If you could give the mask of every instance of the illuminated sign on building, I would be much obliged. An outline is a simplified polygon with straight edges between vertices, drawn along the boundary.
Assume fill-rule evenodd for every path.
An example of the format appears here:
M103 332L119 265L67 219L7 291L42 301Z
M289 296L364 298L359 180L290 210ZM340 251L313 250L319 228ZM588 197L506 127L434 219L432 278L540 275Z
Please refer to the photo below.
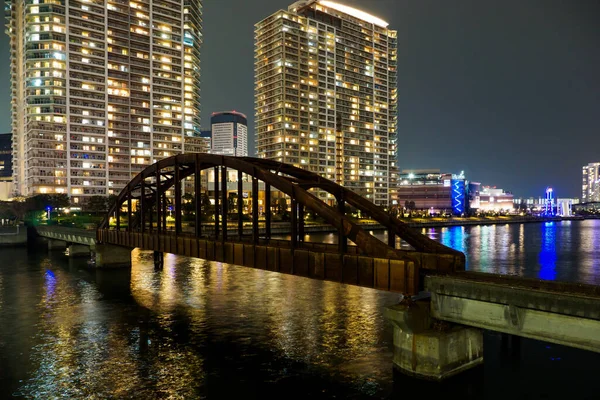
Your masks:
M456 215L460 215L464 214L465 210L465 198L466 200L465 191L465 180L461 179L453 179L451 183L452 187L452 201L453 213Z

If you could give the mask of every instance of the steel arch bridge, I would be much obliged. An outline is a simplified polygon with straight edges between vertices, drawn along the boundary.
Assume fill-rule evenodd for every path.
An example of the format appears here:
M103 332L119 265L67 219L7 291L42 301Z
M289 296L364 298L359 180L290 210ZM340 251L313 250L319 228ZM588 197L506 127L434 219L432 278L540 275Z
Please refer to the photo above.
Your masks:
M315 278L331 280L414 295L422 288L420 276L426 273L462 271L465 267L465 255L443 245L419 233L368 200L341 186L314 173L280 162L247 157L234 157L195 153L178 155L164 159L144 169L123 189L98 229L97 238L99 242L209 259ZM272 240L272 223L271 208L272 188L288 197L291 203L290 225L291 241ZM304 217L307 210L312 211L338 232L338 245L305 242L305 226ZM243 179L251 181L252 229L248 235L244 230L242 201L238 201L233 211L229 210L228 170L237 170L237 199L243 199ZM214 225L211 229L202 226L202 215L208 213L201 201L202 185L202 172L211 168L214 172ZM182 185L184 181L194 189L194 233L184 233L182 229ZM347 206L351 206L379 224L388 232L388 242L384 243L369 233L347 215ZM259 181L264 183L264 227L261 232L259 220ZM330 193L335 199L335 206L328 205L314 194L315 190ZM167 228L168 191L172 200L173 230ZM237 233L232 234L228 219L232 211L237 215ZM396 248L396 236L408 243L414 250L409 251ZM115 227L110 226L111 216L117 217ZM120 226L123 216L127 221L127 227ZM352 241L357 246L348 246L348 240Z

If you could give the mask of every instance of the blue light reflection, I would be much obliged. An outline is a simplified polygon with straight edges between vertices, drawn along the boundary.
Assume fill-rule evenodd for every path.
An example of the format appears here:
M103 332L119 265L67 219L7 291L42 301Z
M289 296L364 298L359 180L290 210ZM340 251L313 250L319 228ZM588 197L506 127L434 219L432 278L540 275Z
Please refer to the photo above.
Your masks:
M557 274L556 268L557 258L557 246L556 242L557 238L556 233L557 225L553 222L546 222L542 227L542 233L541 238L542 242L541 246L541 250L539 254L539 263L540 267L539 274L539 278L543 280L556 280Z
M45 283L46 295L47 299L53 298L55 290L56 286L56 278L54 273L50 270L46 270L45 275Z

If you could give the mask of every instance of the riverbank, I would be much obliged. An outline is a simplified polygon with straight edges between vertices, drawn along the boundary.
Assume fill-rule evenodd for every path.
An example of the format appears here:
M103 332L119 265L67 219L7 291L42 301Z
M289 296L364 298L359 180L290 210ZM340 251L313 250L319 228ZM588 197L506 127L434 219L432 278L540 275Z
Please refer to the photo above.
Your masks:
M578 220L582 220L586 219L580 216L562 217L544 217L522 216L501 216L497 217L445 218L419 219L403 219L401 220L413 228L435 228L457 226L491 225L504 224L539 223L544 222L554 222Z
M585 218L579 216L565 217L541 217L519 216L503 216L499 217L483 217L455 218L405 218L400 220L409 226L416 229L429 228L438 228L458 226L497 225L529 223L556 222L571 220L584 220ZM304 233L329 233L336 232L335 228L330 225L323 224L307 223L304 228ZM290 234L289 222L274 222L271 227L271 234L276 235ZM368 220L356 221L363 229L370 231L377 231L387 229L381 225ZM214 224L203 224L202 231L209 234L214 231ZM251 224L245 223L244 228L244 234L248 235L252 234ZM228 229L228 233L233 235L237 234L237 227L230 225ZM259 234L265 234L266 230L263 223L260 223ZM193 232L193 227L184 225L184 232Z
M427 218L401 218L400 220L409 226L416 229L429 228L438 228L460 226L495 225L551 222L556 222L574 220L594 219L594 217L570 216L572 217L544 217L522 216L498 216L494 217L472 217L462 218L458 217L444 218L439 217ZM333 226L321 223L307 222L304 228L305 233L326 233L337 232ZM272 222L271 227L271 234L275 235L290 234L289 222ZM364 229L370 231L374 231L385 230L385 227L370 220L359 220L355 221ZM202 223L202 231L206 234L211 234L214 230L214 223ZM195 230L192 224L183 222L183 233L193 233ZM228 233L234 235L238 233L237 224L229 222ZM252 235L252 225L248 222L244 222L244 235ZM264 221L259 222L259 234L265 234L266 230L264 226ZM174 221L168 221L167 230L174 230ZM86 229L94 229L89 223ZM2 239L0 236L0 244Z

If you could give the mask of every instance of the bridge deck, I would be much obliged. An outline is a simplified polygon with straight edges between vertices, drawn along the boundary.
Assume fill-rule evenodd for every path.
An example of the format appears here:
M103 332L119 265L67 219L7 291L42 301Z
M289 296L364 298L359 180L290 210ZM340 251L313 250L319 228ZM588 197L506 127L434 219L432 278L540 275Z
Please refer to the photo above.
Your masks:
M59 226L36 226L37 235L50 239L58 240L70 243L83 244L81 245L94 246L96 243L96 230L90 230Z
M573 283L543 281L532 279L477 273L455 273L451 276L428 276L425 280L425 287L432 295L431 309L433 317L450 322L487 329L570 346L593 351L600 352L600 287Z
M416 295L421 289L420 271L424 269L450 272L457 264L461 265L462 259L453 254L431 254L413 251L396 250L393 254L382 254L381 258L361 254L359 247L349 246L345 253L340 253L337 245L319 243L299 242L292 248L289 241L268 239L256 239L249 237L216 240L192 235L145 232L131 232L101 229L97 231L99 243L164 252L274 271L307 277L334 281L401 293L408 295Z

